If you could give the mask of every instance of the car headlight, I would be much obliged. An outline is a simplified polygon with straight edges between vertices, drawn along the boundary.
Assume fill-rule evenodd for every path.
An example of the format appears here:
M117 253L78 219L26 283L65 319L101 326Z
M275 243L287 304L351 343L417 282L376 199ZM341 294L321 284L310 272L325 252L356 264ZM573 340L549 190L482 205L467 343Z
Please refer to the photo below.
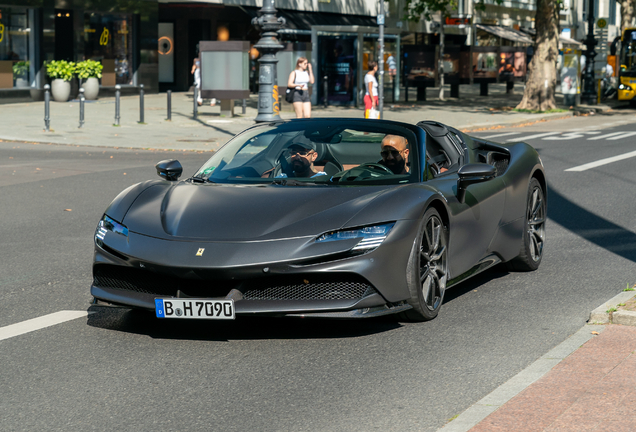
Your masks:
M128 228L124 225L118 222L106 215L104 215L98 224L96 232L95 237L103 241L105 236L108 231L128 237Z
M317 237L316 242L324 242L346 240L355 239L359 239L359 241L352 249L352 251L366 251L377 248L385 239L395 223L388 223L384 224L344 230L329 232Z
M629 91L633 91L632 90L631 86L626 85L621 83L618 88L619 88L619 90Z

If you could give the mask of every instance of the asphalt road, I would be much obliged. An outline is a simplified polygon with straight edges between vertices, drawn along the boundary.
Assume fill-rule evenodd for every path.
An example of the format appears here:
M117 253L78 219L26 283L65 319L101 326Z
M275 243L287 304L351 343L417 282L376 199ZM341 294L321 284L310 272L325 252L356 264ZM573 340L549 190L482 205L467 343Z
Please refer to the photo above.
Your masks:
M89 306L94 227L106 206L124 187L155 176L154 164L159 160L177 157L184 166L184 174L192 174L207 158L206 154L115 150L0 142L0 328L61 311L89 311L90 315L0 341L0 427L3 431L66 430L274 430L317 431L367 430L434 431L584 326L590 311L635 281L636 241L633 190L636 179L633 157L582 171L564 170L635 151L636 134L617 139L587 139L612 132L636 132L634 113L622 112L613 117L577 118L527 127L484 131L474 134L511 139L557 131L602 131L565 140L560 133L528 139L540 152L549 179L547 243L543 264L537 272L517 274L494 269L448 291L440 316L429 323L406 324L387 319L356 321L332 321L301 319L239 319L233 322L156 321L151 314Z

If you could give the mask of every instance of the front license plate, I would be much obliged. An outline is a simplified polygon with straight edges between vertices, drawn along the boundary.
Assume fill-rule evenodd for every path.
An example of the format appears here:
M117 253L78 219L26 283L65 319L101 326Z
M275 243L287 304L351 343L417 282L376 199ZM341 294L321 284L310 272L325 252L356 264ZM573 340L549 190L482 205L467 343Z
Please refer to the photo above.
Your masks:
M163 298L155 298L155 305L156 317L161 318L192 319L235 319L234 300L228 300L191 299Z

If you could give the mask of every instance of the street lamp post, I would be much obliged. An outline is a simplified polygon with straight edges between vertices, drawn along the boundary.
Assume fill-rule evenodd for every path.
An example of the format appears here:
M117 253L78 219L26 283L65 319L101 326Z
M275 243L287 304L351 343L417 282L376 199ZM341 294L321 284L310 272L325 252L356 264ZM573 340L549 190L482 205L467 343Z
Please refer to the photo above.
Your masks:
M594 36L594 0L589 0L588 7L588 14L587 18L588 24L588 28L587 37L585 41L586 47L586 58L585 73L584 77L585 81L584 86L584 90L582 96L583 103L591 104L595 104L597 99L594 72L594 58L596 55L594 48L597 43Z
M253 19L252 23L261 33L261 38L254 47L262 53L259 61L260 66L259 81L258 114L254 121L259 122L265 122L269 121L280 120L279 111L280 111L279 98L279 94L277 82L277 62L276 53L284 48L277 38L277 33L280 28L285 25L285 18L275 16L277 11L274 7L274 0L264 0L262 9L258 10L258 17Z

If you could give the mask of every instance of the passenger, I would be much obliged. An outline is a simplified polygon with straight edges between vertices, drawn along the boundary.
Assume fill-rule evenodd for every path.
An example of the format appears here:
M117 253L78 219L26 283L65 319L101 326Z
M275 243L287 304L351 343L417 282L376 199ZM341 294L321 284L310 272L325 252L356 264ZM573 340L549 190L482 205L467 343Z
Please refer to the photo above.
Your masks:
M407 174L409 173L408 158L409 154L408 141L402 136L388 134L383 138L381 145L381 155L382 159L379 163L387 167L396 175Z
M290 158L290 166L293 171L292 177L303 177L308 178L326 175L326 173L322 171L317 171L314 167L314 163L318 156L315 144L309 140L303 137L294 140L292 144L289 145L288 150ZM287 174L283 173L277 177L287 177Z

